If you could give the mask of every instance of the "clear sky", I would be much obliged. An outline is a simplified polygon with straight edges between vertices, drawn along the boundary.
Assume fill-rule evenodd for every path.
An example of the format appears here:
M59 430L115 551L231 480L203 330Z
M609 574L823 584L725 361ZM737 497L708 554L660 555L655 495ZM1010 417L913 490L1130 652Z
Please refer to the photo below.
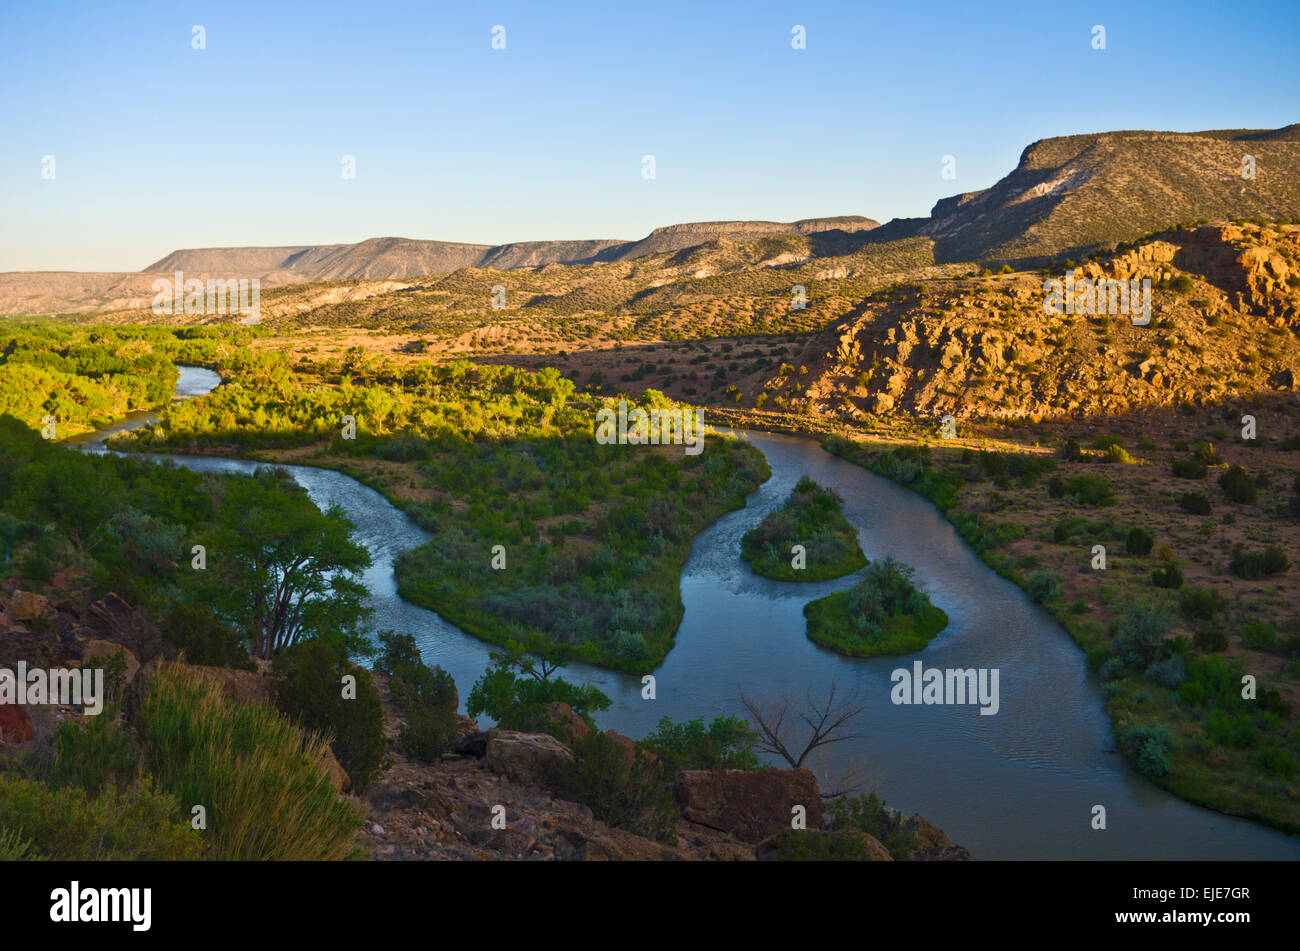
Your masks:
M512 3L289 0L166 2L0 0L0 269L138 270L178 247L339 243L386 235L483 243L580 237L639 238L659 224L712 219L793 219L824 215L921 216L944 195L986 187L1013 168L1024 146L1041 137L1118 129L1272 128L1300 120L1300 2L977 2L657 2ZM956 157L956 181L940 178L944 155ZM1106 27L1106 50L1092 49L1093 25ZM806 28L806 50L791 49L793 26ZM492 50L492 29L505 26L505 50ZM655 179L642 178L643 155L655 156ZM194 25L204 26L206 49L192 49ZM355 156L355 180L342 177L342 160ZM42 178L44 156L54 156L54 178Z

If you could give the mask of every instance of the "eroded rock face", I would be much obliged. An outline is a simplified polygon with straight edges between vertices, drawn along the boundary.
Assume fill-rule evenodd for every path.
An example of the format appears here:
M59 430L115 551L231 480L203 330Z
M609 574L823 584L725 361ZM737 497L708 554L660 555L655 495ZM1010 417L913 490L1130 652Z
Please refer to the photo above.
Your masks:
M554 777L557 771L572 760L572 755L566 746L548 734L539 734L493 729L488 731L485 762L489 770L506 776L513 781L525 783L544 784Z
M676 800L685 818L691 822L732 834L745 842L756 843L791 827L794 806L804 806L807 828L819 828L823 821L823 804L814 775L806 770L761 769L757 770L707 770L685 771L679 775L675 788Z

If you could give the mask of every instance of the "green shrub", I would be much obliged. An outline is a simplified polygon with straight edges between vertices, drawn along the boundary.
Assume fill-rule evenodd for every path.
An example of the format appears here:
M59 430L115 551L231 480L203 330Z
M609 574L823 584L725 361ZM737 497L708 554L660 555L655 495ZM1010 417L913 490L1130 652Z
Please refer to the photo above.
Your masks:
M1241 639L1243 646L1254 649L1263 650L1273 650L1277 643L1277 634L1273 625L1263 621L1254 621L1245 625L1241 631Z
M1226 496L1233 501L1244 504L1252 504L1256 501L1257 493L1255 484L1240 465L1232 465L1220 478L1218 483Z
M735 716L716 717L707 727L701 718L678 724L665 715L659 722L655 731L641 741L642 746L659 757L665 764L666 771L672 775L681 770L720 769L757 769L760 765L758 757L753 749L759 737L745 719Z
M1175 654L1162 661L1158 661L1147 668L1144 676L1147 681L1176 691L1187 679L1187 672L1182 654Z
M1039 604L1058 599L1061 595L1061 588L1056 574L1045 570L1032 573L1027 580L1025 588L1027 594Z
M1179 497L1179 505L1190 514L1201 515L1210 515L1212 511L1210 499L1204 493L1194 492L1188 492Z
M1148 555L1154 546L1154 539L1152 535L1140 527L1135 527L1130 529L1126 536L1125 545L1126 552L1133 555L1142 556Z
M98 796L88 797L82 789L73 787L54 788L35 780L0 773L0 829L13 837L6 848L19 852L21 857L76 861L123 860L186 860L200 858L202 840L180 813L178 803L146 778L122 793L108 784Z
M895 861L908 861L916 848L916 836L904 823L889 817L885 802L874 792L860 795L836 797L828 802L828 811L834 829L855 829L872 836L882 843Z
M1113 655L1124 664L1144 668L1154 660L1164 644L1164 632L1173 624L1173 618L1164 606L1151 602L1131 604L1128 612L1116 622L1112 646Z
M1122 747L1135 760L1138 771L1145 775L1156 778L1166 775L1169 769L1168 756L1172 746L1172 741L1168 730L1163 724L1155 724L1136 726L1126 731L1121 740Z
M341 649L317 638L311 638L283 651L274 662L276 705L278 709L303 727L329 737L335 756L357 790L365 790L378 771L386 750L383 728L383 705L368 671L347 661ZM355 697L344 698L344 679L347 675L355 678Z
M381 649L376 661L376 669L389 675L389 689L391 698L402 714L405 722L398 736L398 747L407 756L428 763L437 762L443 754L453 751L459 739L457 712L459 703L457 690L452 676L439 666L429 667L422 660L412 635L400 635L388 630L379 635Z
M1289 562L1283 549L1276 545L1269 546L1262 552L1246 552L1240 543L1234 547L1229 563L1230 573L1247 580L1253 580L1288 571Z
M238 632L220 622L208 607L177 602L173 602L162 625L164 640L177 650L182 652L185 663L248 670L255 670L255 665Z
M1180 567L1173 561L1156 569L1152 573L1152 582L1156 587L1168 589L1176 589L1181 587L1183 583L1183 573Z
M1205 479L1209 468L1197 458L1177 457L1171 461L1171 472L1175 477L1190 479Z
M1179 601L1181 614L1189 619L1212 620L1226 605L1225 599L1220 595L1217 589L1207 588L1188 588L1181 593Z
M671 844L676 842L674 827L680 817L663 766L639 747L632 752L605 734L595 731L571 743L573 760L560 767L553 781L558 792L591 808L594 816L610 826Z
M164 668L152 674L137 720L146 769L179 803L182 817L188 820L193 805L205 806L207 827L203 834L205 858L220 860L334 860L354 855L354 837L363 817L362 811L334 792L327 763L328 745L322 737L304 732L267 705L228 702L215 686L188 683L182 671Z

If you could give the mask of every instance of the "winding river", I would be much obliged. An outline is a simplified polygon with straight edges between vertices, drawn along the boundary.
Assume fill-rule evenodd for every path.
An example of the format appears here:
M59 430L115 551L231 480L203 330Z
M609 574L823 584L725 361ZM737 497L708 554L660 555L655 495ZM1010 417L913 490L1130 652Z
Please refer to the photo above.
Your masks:
M599 722L633 737L643 736L665 715L677 721L737 712L738 687L757 699L822 697L832 681L867 705L856 727L864 735L831 747L828 775L856 766L887 801L909 812L920 812L980 859L1298 859L1300 839L1183 802L1145 781L1119 758L1094 676L1087 671L1082 654L1051 616L983 563L925 499L825 451L812 440L760 433L742 433L767 456L773 476L752 495L746 508L726 515L697 535L680 581L685 614L673 649L656 673L657 698L642 700L640 678L587 666L573 667L566 676L595 684L614 700ZM772 582L754 575L739 558L740 537L782 502L803 473L839 492L869 560L893 556L915 568L915 580L950 617L950 625L921 653L901 658L851 659L818 647L805 638L802 608L807 601L849 586L853 578L810 584ZM392 568L396 556L430 537L377 492L336 471L299 466L285 467L319 505L340 504L374 559L365 576L376 627L414 634L426 661L452 673L463 697L488 663L489 646L397 596ZM893 705L890 672L919 658L927 667L1000 669L1000 710L983 717L976 706ZM256 462L189 456L156 456L201 471L252 472ZM183 367L177 396L198 395L220 382L211 372ZM104 436L154 421L143 414L76 441L89 451L103 451ZM1093 805L1106 807L1107 830L1091 829Z

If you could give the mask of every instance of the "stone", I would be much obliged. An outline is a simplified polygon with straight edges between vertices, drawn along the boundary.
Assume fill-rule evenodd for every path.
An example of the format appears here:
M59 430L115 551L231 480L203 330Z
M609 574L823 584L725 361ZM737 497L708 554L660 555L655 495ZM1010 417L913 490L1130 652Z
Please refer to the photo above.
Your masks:
M767 768L758 770L703 770L685 771L680 774L674 787L675 797L684 817L689 821L732 834L746 842L756 843L791 827L794 806L803 806L806 811L806 828L821 828L824 815L823 803L814 775L805 769L789 770Z
M544 785L553 777L556 771L572 761L572 754L563 744L548 734L525 733L494 728L488 732L484 762L488 769L518 782Z
M83 644L81 650L82 667L89 665L94 661L98 661L97 666L103 666L105 662L121 653L126 666L125 675L125 681L129 683L133 681L141 666L134 654L128 649L121 645L104 639L90 639Z
M43 595L24 591L16 590L10 600L7 612L14 619L20 621L31 621L52 613L52 608L48 599Z

